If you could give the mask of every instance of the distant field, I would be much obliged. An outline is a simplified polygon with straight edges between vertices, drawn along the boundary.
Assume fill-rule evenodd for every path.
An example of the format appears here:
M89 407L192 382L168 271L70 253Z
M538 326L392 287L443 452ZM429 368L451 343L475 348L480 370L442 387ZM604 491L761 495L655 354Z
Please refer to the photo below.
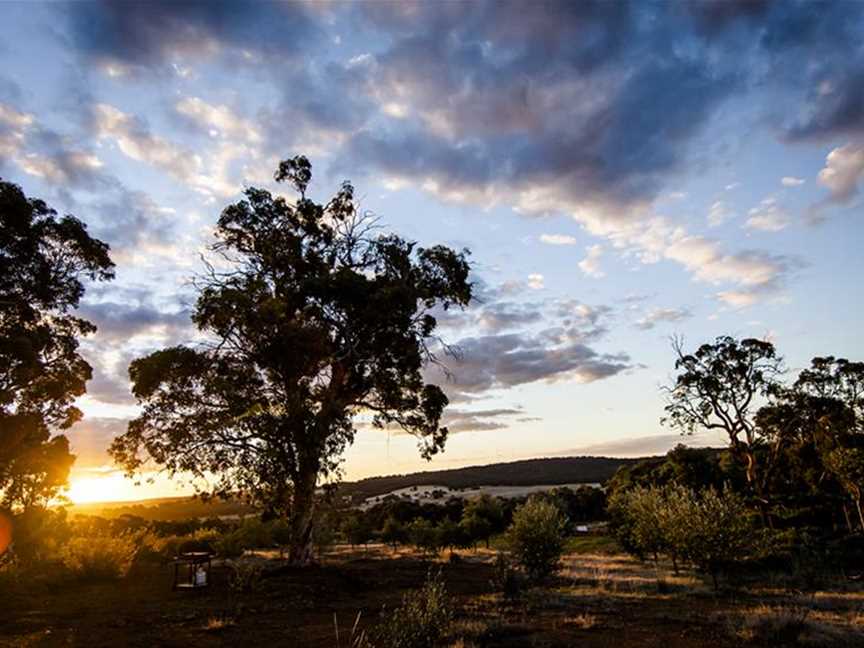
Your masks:
M383 501L389 497L406 498L419 503L431 503L453 497L468 499L484 494L507 499L522 497L539 492L543 492L562 487L574 489L585 487L601 488L602 484L594 483L543 484L524 486L482 486L460 489L454 489L439 485L421 485L402 488L380 495L367 498L359 507L365 509Z

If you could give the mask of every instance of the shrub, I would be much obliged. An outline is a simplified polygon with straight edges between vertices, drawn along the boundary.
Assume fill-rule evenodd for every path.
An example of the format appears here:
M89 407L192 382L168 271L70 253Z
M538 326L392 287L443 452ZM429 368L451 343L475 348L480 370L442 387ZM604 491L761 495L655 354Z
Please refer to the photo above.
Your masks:
M219 557L227 559L239 558L243 555L246 548L246 538L240 531L234 531L223 534L211 544L213 550Z
M379 648L434 648L447 633L453 620L453 612L441 572L430 571L422 588L405 596L400 606L387 613L382 613L384 617L375 634L375 645Z
M801 638L809 629L808 617L810 610L803 607L772 607L763 605L753 610L739 619L734 630L738 638L757 645L782 646L794 646L799 645Z
M132 565L137 553L138 545L135 537L129 533L118 537L104 536L77 536L69 539L60 552L61 562L72 574L80 578L90 580L111 580L125 577Z
M752 553L756 536L748 511L742 498L730 490L720 492L710 488L695 496L687 516L679 518L681 527L689 529L684 539L683 553L702 571L711 575L716 590L718 573L729 570L735 563L747 558Z
M185 543L181 545L181 551L186 552L194 551L215 552L215 544L223 537L217 529L203 528L197 530L190 535Z
M557 571L564 546L564 532L566 521L558 508L549 502L535 498L531 498L514 512L512 524L508 531L508 539L510 547L517 561L521 565L532 580L542 580Z
M514 567L510 560L504 554L500 553L496 556L494 567L494 575L491 583L494 589L501 592L505 600L511 602L517 600L521 595L523 587L522 579L524 578Z
M256 561L245 561L239 560L230 562L231 572L229 578L229 586L234 592L241 593L247 593L255 591L259 588L263 575L263 570L261 564Z

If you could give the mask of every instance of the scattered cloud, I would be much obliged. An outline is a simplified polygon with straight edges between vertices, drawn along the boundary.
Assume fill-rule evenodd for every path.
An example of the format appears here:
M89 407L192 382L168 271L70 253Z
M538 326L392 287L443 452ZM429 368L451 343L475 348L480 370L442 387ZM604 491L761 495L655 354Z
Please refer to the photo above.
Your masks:
M583 273L588 276L594 278L603 278L605 274L600 267L600 259L603 253L603 246L596 244L586 248L586 257L579 262L578 266Z
M825 166L819 173L818 182L829 190L828 201L840 204L848 204L858 193L858 184L864 174L864 145L849 144L833 149L827 156Z
M771 232L776 232L785 229L789 224L789 218L787 214L777 202L775 198L766 198L756 207L752 208L748 211L749 216L745 224L745 228Z
M796 187L804 184L806 180L796 177L786 176L781 179L781 184L786 187Z
M542 234L539 240L543 243L551 245L566 246L574 245L577 243L577 239L573 236L561 234Z
M544 275L537 273L533 273L528 275L527 281L527 285L530 289L535 290L542 290L544 287Z
M243 118L227 106L210 104L197 97L187 97L177 102L175 110L200 129L211 135L255 143L261 142L262 135L252 122Z
M715 201L710 208L707 220L709 225L712 227L716 227L721 225L728 220L732 218L735 215L730 211L725 202L721 201Z
M653 308L645 313L646 314L635 322L638 329L647 330L653 329L658 323L667 323L678 322L692 317L691 311L686 308Z

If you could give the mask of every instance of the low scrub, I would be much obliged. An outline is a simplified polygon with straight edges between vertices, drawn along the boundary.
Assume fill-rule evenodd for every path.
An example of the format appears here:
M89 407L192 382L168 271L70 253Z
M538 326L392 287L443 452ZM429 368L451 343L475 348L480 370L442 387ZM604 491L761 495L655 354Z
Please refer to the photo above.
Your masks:
M430 571L422 588L405 596L400 606L389 612L382 613L384 617L375 634L374 641L375 648L434 648L447 633L452 623L454 613L448 596L441 572Z
M64 567L74 576L86 580L108 580L121 579L127 575L136 557L139 544L137 538L131 534L116 536L78 536L70 538L61 549L60 558Z

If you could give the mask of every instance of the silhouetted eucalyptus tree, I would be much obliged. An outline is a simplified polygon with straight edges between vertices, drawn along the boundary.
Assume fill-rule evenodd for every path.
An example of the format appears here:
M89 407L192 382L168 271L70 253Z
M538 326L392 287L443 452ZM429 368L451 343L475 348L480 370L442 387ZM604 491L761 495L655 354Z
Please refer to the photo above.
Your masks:
M427 344L437 328L432 309L467 305L472 296L466 255L442 246L421 248L394 235L379 235L355 209L353 186L346 182L330 202L318 205L306 196L312 165L302 156L281 162L275 179L289 182L299 195L295 205L262 189L247 189L244 200L225 208L218 221L214 251L221 255L221 270L212 269L199 281L200 293L192 320L212 342L202 348L172 347L133 361L130 367L133 391L144 409L110 448L114 458L132 473L145 467L149 459L172 473L182 471L217 480L207 493L226 494L241 493L290 518L290 561L299 564L309 561L316 482L336 470L343 451L354 440L356 415L368 413L376 426L396 425L420 438L422 455L427 458L443 447L448 431L438 425L447 399L439 387L424 383L421 371L426 362L436 360Z
M667 388L668 400L663 422L690 434L700 428L722 430L728 437L732 454L744 467L747 481L752 493L758 498L765 516L767 504L765 493L767 467L759 465L760 447L765 441L755 420L755 412L776 389L783 364L771 342L754 339L737 340L731 337L717 337L713 344L703 344L692 354L684 353L680 340L673 340L673 347L677 355L675 367L678 374L673 385ZM766 457L776 456L776 451L772 450Z
M85 386L92 373L90 365L78 354L78 337L95 331L95 325L71 314L84 294L82 279L107 280L113 278L113 267L106 244L89 236L84 223L69 215L61 218L41 200L27 198L18 186L0 180L0 508L18 509L45 504L66 484L73 458L65 435L52 436L52 431L68 428L81 418L81 413L73 404L75 398L85 393Z

